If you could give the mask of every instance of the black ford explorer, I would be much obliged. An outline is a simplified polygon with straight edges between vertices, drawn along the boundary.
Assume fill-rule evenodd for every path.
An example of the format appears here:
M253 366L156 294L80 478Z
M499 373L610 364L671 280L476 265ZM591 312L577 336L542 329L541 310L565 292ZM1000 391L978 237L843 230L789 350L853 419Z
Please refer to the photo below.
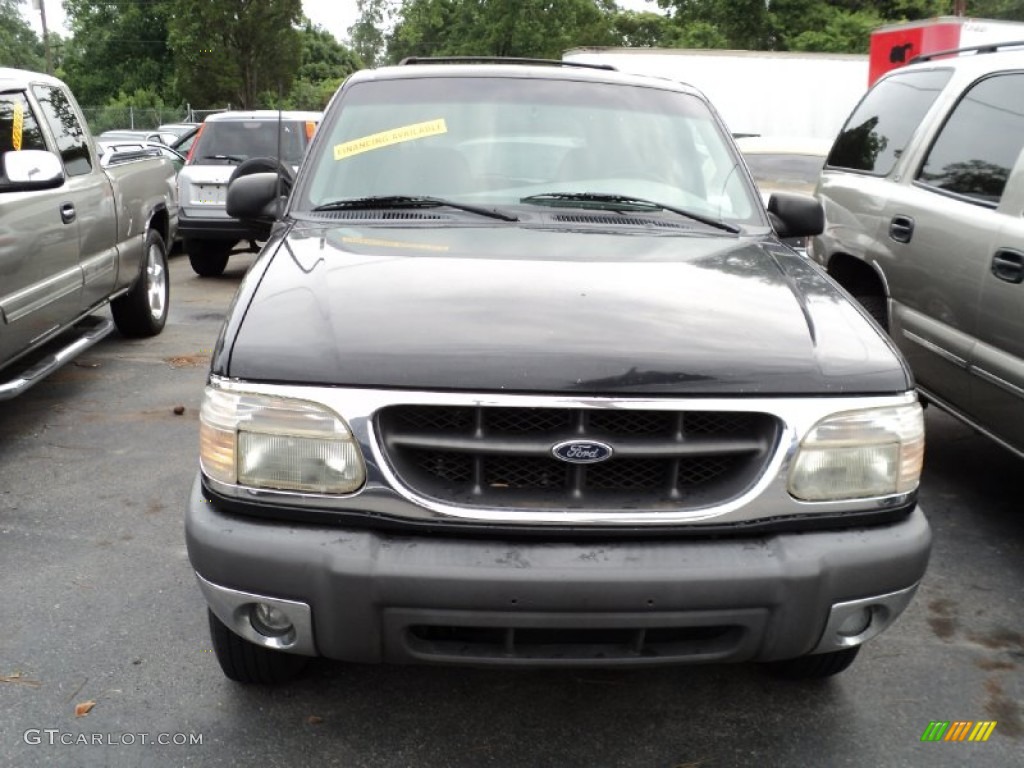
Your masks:
M915 502L924 446L922 417L907 368L879 328L813 264L777 239L820 232L822 211L813 199L778 195L766 211L725 127L701 93L680 83L561 63L420 61L353 75L337 92L290 191L272 173L241 175L228 191L231 214L270 229L268 242L239 289L216 349L201 414L201 467L187 509L187 549L207 601L214 648L225 674L244 683L285 681L312 655L350 661L490 665L637 665L759 661L790 677L826 677L847 668L863 643L888 627L907 605L926 569L931 530Z

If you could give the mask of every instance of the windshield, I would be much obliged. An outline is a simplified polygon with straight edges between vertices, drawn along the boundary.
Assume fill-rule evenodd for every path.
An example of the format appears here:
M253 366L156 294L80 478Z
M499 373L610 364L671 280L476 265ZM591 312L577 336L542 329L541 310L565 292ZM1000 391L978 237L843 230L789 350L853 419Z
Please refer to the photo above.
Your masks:
M309 158L309 173L294 198L293 213L349 199L399 195L439 197L468 204L496 206L516 205L536 195L592 193L653 201L733 223L762 223L759 205L711 112L699 98L684 93L632 85L500 77L447 76L363 82L350 87L332 109L314 156Z

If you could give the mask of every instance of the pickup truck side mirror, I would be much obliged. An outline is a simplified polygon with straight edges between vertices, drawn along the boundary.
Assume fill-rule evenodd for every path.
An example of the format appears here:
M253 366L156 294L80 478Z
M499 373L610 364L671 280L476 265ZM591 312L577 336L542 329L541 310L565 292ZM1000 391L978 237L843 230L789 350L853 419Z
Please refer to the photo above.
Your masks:
M6 152L2 154L3 178L0 182L0 191L27 191L51 189L59 187L64 183L65 177L62 162L56 154L43 150L23 150Z
M819 200L810 196L788 193L773 193L769 199L767 208L772 224L780 238L808 237L821 234L824 230L825 221L823 207Z

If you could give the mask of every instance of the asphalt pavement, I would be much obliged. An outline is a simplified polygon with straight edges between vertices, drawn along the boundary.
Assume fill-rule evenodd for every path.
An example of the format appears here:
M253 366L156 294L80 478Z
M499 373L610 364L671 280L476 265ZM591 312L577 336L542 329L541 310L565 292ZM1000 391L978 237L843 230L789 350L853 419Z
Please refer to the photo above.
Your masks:
M314 662L296 683L280 688L243 687L224 678L211 651L203 601L186 558L182 509L197 466L198 408L211 350L231 298L253 255L236 255L221 279L199 279L180 255L171 260L172 292L170 322L161 337L138 341L112 336L21 397L0 407L0 766L141 766L501 766L701 768L732 766L1010 766L1024 763L1024 520L1019 489L1024 463L932 407L927 413L928 447L920 502L934 528L935 544L928 573L909 609L893 628L867 645L850 670L827 682L781 683L751 664L628 671L506 671L425 667L386 667ZM988 742L921 741L931 721L996 721Z

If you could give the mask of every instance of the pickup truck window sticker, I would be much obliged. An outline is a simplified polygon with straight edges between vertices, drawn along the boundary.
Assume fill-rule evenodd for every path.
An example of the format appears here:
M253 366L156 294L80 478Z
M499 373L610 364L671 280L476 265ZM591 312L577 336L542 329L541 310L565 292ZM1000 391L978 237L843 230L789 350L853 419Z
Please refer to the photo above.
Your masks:
M24 109L22 104L18 102L14 102L13 107L12 136L12 144L14 151L20 151L22 146L24 115Z
M333 156L336 161L340 161L355 155L396 144L432 136L447 133L447 123L443 118L409 125L373 134L357 139L335 145L333 149Z

